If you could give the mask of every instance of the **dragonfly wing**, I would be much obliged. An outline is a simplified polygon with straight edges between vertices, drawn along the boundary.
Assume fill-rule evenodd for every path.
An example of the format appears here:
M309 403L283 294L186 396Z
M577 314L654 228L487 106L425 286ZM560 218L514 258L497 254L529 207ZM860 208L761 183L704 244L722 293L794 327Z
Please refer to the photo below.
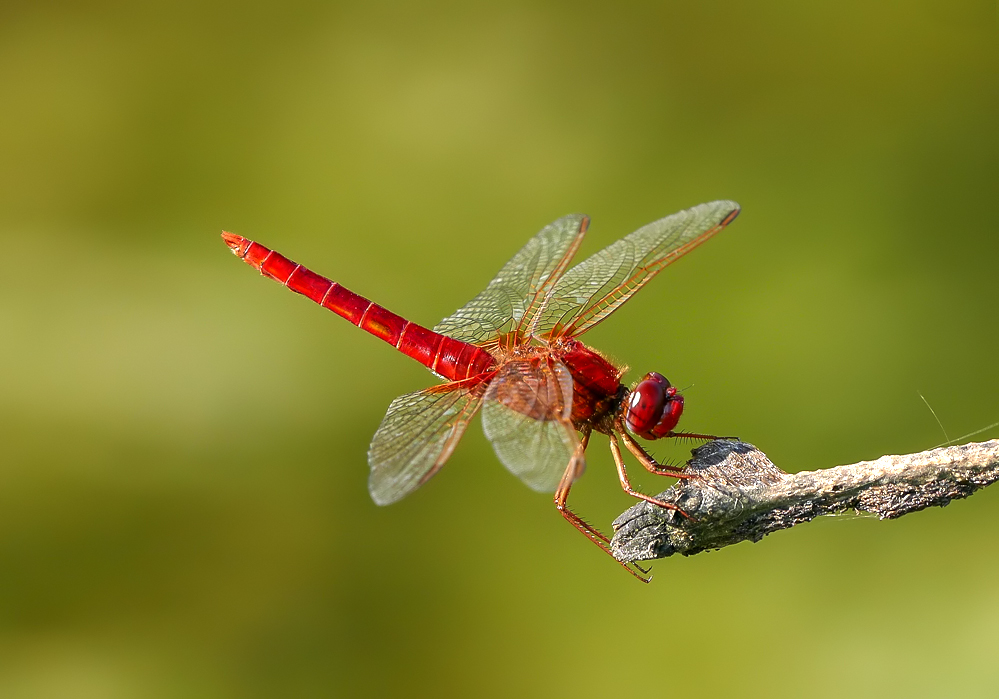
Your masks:
M465 342L480 344L496 337L528 326L534 319L550 289L565 271L582 240L588 224L587 216L577 214L563 217L545 227L525 244L506 264L484 290L459 310L436 325L434 331Z
M577 458L576 475L581 474L585 464L580 450L578 437L570 419L573 393L572 380L568 369L558 361L543 358L527 361L510 361L503 365L485 393L482 414L483 428L499 459L511 472L536 491L551 492L555 490L573 457Z
M537 336L569 337L581 334L607 317L661 270L721 230L737 216L741 208L734 201L716 201L697 206L671 215L647 225L598 252L569 270L553 288L531 331Z
M483 391L470 389L455 382L434 387L399 397L392 402L373 438L367 454L370 467L369 491L376 504L385 505L398 501L424 483L442 467L449 457L481 403Z

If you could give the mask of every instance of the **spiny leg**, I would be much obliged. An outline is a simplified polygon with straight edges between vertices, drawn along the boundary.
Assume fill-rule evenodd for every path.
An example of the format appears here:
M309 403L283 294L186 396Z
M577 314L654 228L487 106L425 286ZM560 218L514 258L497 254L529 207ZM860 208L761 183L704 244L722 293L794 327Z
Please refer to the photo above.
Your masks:
M684 432L678 432L674 431L665 436L668 438L703 440L711 441L720 440L736 440L739 438L733 437L726 437L696 433Z
M624 491L632 496L663 508L675 511L688 519L692 519L687 513L677 506L639 492L633 489L630 483L619 445L616 436L612 434L609 439L610 448L617 468L621 485Z
M628 434L623 425L619 422L617 426L626 448L632 453L645 469L654 474L664 476L678 478L692 478L697 477L693 474L688 473L662 466L656 462L638 442ZM613 435L610 440L614 441Z
M609 538L597 529L580 518L568 509L566 502L571 487L576 478L581 475L578 471L580 462L589 440L591 430L586 430L582 436L574 454L566 468L555 495L554 501L560 512L589 538L602 548L610 542Z
M583 444L581 443L577 449L577 453L570 461L555 494L554 501L556 507L563 517L572 524L591 541L607 554L632 575L643 582L648 583L652 579L645 576L648 572L636 564L632 567L628 564L620 561L614 557L610 549L610 540L607 536L585 521L569 509L567 505L567 499L578 468L579 458L582 454ZM584 441L590 435L584 434Z
M607 536L585 521L569 509L566 503L570 487L560 487L556 494L554 500L556 507L564 517L585 535L589 539L603 550L609 553L609 547L610 540Z

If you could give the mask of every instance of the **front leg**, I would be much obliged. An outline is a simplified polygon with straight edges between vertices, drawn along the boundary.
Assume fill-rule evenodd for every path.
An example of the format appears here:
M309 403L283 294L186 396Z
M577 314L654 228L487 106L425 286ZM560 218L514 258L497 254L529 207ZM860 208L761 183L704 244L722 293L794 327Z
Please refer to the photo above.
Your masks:
M675 505L644 494L637 491L631 486L629 479L616 436L612 434L609 440L609 445L617 468L622 489L627 493L632 496L663 508L675 511L688 519L693 519L685 511Z
M625 446L636 458L646 470L657 475L678 478L691 478L696 476L678 470L665 467L659 464L645 450L625 429L623 423L617 422L617 430L623 439ZM613 434L611 437L612 443L617 442Z
M721 436L696 433L672 431L666 435L666 438L687 439L714 441L718 440L741 441L738 437L725 437Z

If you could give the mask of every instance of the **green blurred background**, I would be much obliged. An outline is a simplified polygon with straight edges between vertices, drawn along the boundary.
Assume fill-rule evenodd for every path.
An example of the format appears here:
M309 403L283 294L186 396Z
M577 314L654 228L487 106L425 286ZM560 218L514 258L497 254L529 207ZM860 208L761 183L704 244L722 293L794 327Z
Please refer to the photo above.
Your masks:
M890 523L852 516L824 520L715 553L657 562L652 586L638 584L560 519L548 497L531 492L503 469L475 423L441 475L401 504L378 509L366 494L366 446L390 400L433 382L423 367L238 263L218 238L223 228L252 237L429 326L476 294L519 246L551 219L580 210L594 219L583 256L662 215L714 198L738 199L744 213L730 229L670 269L587 339L639 375L656 369L687 390L686 429L741 435L787 470L813 469L932 447L946 439L919 395L925 396L952 438L999 420L996 349L999 170L996 7L994 2L749 2L424 4L289 2L273 6L220 2L3 3L0 7L0 231L4 254L0 299L0 696L9 697L619 696L992 695L999 681L999 489ZM627 506L600 438L572 498L581 514L604 527ZM668 483L636 472L639 486L656 493ZM690 446L656 446L660 456L682 459Z

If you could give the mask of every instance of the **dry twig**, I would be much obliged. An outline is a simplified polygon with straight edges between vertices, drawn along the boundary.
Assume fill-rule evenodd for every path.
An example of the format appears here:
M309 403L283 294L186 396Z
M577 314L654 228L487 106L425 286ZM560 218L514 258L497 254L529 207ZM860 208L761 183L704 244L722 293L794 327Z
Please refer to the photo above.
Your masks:
M900 456L884 456L876 460L817 471L788 474L775 467L764 454L748 443L718 440L696 448L686 470L701 477L682 480L657 497L680 507L694 519L688 520L674 512L643 502L629 509L615 520L612 552L622 562L643 561L677 554L690 555L747 540L758 541L765 535L823 515L855 510L876 514L883 519L894 518L931 506L942 506L999 480L999 440L955 446Z

